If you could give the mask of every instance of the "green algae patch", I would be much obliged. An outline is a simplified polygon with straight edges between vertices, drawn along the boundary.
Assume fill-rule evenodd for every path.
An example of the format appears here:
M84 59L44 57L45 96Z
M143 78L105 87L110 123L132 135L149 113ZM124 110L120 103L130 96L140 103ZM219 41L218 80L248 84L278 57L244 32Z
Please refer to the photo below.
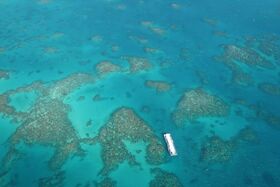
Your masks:
M187 121L188 121L192 122L201 117L223 117L228 115L230 111L230 107L224 100L219 97L215 95L213 95L201 89L196 89L185 92L183 95L180 99L172 116L174 121L177 126L181 126Z

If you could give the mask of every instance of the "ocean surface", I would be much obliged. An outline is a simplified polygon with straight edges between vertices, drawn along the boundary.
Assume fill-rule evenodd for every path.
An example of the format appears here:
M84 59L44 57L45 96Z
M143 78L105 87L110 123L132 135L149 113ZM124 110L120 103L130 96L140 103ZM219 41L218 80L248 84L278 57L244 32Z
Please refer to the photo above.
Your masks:
M184 0L31 0L0 0L0 187L115 187L176 187L180 186L197 187L241 187L245 186L276 187L280 185L280 0L231 0ZM163 137L163 133L171 133L178 155L173 157L169 155L166 143Z

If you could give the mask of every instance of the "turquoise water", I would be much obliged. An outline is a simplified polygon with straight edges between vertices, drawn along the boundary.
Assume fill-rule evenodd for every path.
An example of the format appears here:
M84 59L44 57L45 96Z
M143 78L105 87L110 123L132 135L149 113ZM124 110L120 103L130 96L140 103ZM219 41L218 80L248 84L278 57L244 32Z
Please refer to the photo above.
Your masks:
M48 186L86 187L93 186L118 186L123 187L140 186L199 186L280 186L280 41L280 2L276 0L219 1L181 0L172 1L96 0L73 1L53 0L0 0L0 187L13 186L19 187ZM169 156L163 137L167 131L172 134L178 154L175 158ZM149 152L149 145L154 145L155 149Z

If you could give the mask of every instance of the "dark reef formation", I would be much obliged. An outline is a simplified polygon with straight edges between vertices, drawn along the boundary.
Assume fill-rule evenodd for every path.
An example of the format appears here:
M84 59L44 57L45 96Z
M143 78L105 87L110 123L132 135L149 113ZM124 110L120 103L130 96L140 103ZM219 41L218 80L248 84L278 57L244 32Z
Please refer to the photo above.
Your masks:
M104 127L100 131L98 137L98 141L102 146L102 159L104 163L104 166L101 173L105 175L116 168L119 164L127 160L130 165L138 165L138 164L133 155L129 151L124 144L123 140L127 140L135 143L141 141L145 142L147 144L146 153L146 159L148 163L157 165L165 162L165 158L166 154L163 144L159 140L154 134L151 129L132 109L123 107L116 110L111 116L111 117Z
M201 117L221 117L226 116L228 115L230 111L230 107L229 106L224 100L217 96L211 94L201 89L194 89L184 93L177 104L175 111L173 112L173 116L172 116L174 121L177 126L182 126L186 121L190 121L191 122Z
M180 181L176 175L172 173L168 172L165 171L159 168L153 168L151 172L156 175L155 176L154 179L151 180L149 184L150 187L183 187L182 183Z

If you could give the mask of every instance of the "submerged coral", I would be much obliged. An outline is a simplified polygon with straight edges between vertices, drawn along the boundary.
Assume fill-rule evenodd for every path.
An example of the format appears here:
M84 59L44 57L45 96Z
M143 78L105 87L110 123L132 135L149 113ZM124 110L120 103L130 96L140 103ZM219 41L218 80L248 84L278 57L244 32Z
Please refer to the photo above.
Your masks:
M10 138L10 144L16 145L22 141L27 144L39 144L54 147L56 150L54 156L50 161L50 168L55 169L60 168L68 156L72 153L76 153L79 149L78 138L75 131L68 118L67 113L69 109L62 101L54 99L55 100L41 99L36 102L36 103L32 108L27 119L23 123Z
M155 176L154 179L151 180L149 184L150 187L183 187L183 186L178 177L174 174L163 170L159 168L156 168L151 170L152 173L156 175Z
M171 88L171 84L167 83L169 82L162 81L148 80L146 81L145 82L145 86L151 88L155 89L158 92L165 92L170 90Z
M99 62L95 67L95 69L98 75L100 76L104 76L109 74L112 73L121 71L121 67L118 65L112 63L108 61L101 61L103 62Z
M116 187L117 186L117 182L108 177L107 177L100 182L96 184L96 187Z
M268 56L274 57L275 60L280 60L280 47L279 43L276 42L279 42L278 39L271 37L273 38L269 38L265 37L266 38L263 38L259 40L258 41L258 49L263 53Z
M3 104L0 112L9 115L13 118L19 116L15 109L7 105L7 99L10 95L28 91L34 91L38 93L38 97L27 113L22 113L17 121L21 124L9 138L8 141L10 148L7 154L16 149L17 145L22 142L28 145L38 144L51 147L55 149L54 155L49 161L49 167L54 170L59 169L69 157L70 155L77 154L81 155L84 153L81 149L78 136L67 115L70 109L68 105L63 102L66 95L78 88L83 84L92 82L92 77L86 74L77 73L68 76L61 80L56 81L52 84L44 84L40 82L34 82L33 84L17 88L17 89L8 91L2 95L0 100ZM15 154L11 154L9 157L13 158Z
M0 54L4 53L6 50L4 47L0 47Z
M211 18L206 17L202 18L202 20L205 24L206 23L211 26L217 26L218 22L218 20Z
M102 146L102 159L104 163L104 166L101 173L105 175L116 168L119 164L127 160L130 165L136 165L138 164L133 155L127 149L122 140L127 140L132 142L136 142L143 141L148 145L146 149L146 159L148 163L153 164L160 164L165 162L165 158L166 154L163 145L159 140L153 133L152 130L132 109L123 107L116 110L111 116L111 117L104 127L100 131L98 137L99 142Z
M56 81L56 82L48 87L48 94L51 99L61 99L65 98L68 94L79 87L83 84L92 83L94 83L94 79L91 75L83 73L74 73L76 74L72 74L61 80Z
M254 67L259 67L271 69L274 68L274 65L269 61L262 56L254 50L250 48L246 47L242 47L235 45L227 45L225 46L224 47L224 54L226 57L248 65Z
M5 115L14 115L16 112L15 108L9 105L9 95L5 94L0 94L0 112Z
M144 51L147 53L151 54L155 54L161 52L159 49L155 48L148 47L144 47Z
M3 79L9 79L9 71L3 70L0 69L0 80Z
M143 21L142 20L141 25L149 30L154 33L160 36L161 36L165 35L166 31L156 24L150 21Z
M184 94L179 101L175 110L173 114L173 119L176 125L180 125L184 123L186 121L193 121L200 117L216 117L214 116L220 117L225 116L229 114L230 108L228 104L222 99L219 97L206 92L204 90L200 89L196 89L185 92Z
M230 160L238 146L239 145L244 142L256 144L258 143L258 137L256 133L253 129L248 126L239 131L236 135L229 140L224 140L219 137L215 135L209 138L207 138L207 141L203 143L200 153L200 160L210 162L225 162Z
M236 134L235 140L239 141L243 141L256 143L258 142L258 138L255 131L251 128L250 127L246 127L242 129L241 129L237 135Z
M95 35L91 37L90 40L95 43L99 43L103 41L103 37L99 35Z
M257 107L255 110L257 117L258 117L263 120L270 126L277 129L280 129L280 117L268 111L266 111Z
M280 96L280 86L276 84L270 83L260 83L258 86L258 87L262 92L272 95L276 95Z
M202 147L201 150L200 159L204 161L217 162L221 162L228 161L232 156L234 149L235 146L233 142L231 141L225 141L218 137L218 136L214 136L210 138L209 139Z
M235 83L246 86L251 85L255 82L251 74L247 72L252 71L257 68L262 68L268 70L272 70L276 67L271 57L272 56L276 58L275 56L279 55L280 48L270 42L257 39L253 39L247 39L247 44L245 41L245 45L239 45L231 44L223 46L223 52L220 56L216 56L215 59L220 62L224 63L232 72L232 82Z
M179 55L180 59L186 62L190 61L191 59L191 53L189 49L187 48L181 48L180 51Z
M39 180L38 186L41 187L52 187L54 186L61 187L63 186L63 182L65 178L65 172L63 171L61 171L56 173L52 176L41 178Z
M265 108L262 103L254 104L250 104L248 103L244 100L237 100L236 102L241 105L245 106L246 107L250 110L251 110L255 113L255 117L266 122L266 124L267 124L272 127L276 129L280 129L280 116L271 111L265 109Z
M135 73L143 71L145 71L149 70L152 66L149 61L148 59L140 57L130 56L123 56L122 59L127 61L129 63L130 67L130 73Z
M231 82L236 84L244 86L248 86L254 84L254 81L251 75L243 70L240 66L230 59L228 57L224 56L219 56L215 57L215 59L216 61L221 62L229 68L232 72L232 77Z

